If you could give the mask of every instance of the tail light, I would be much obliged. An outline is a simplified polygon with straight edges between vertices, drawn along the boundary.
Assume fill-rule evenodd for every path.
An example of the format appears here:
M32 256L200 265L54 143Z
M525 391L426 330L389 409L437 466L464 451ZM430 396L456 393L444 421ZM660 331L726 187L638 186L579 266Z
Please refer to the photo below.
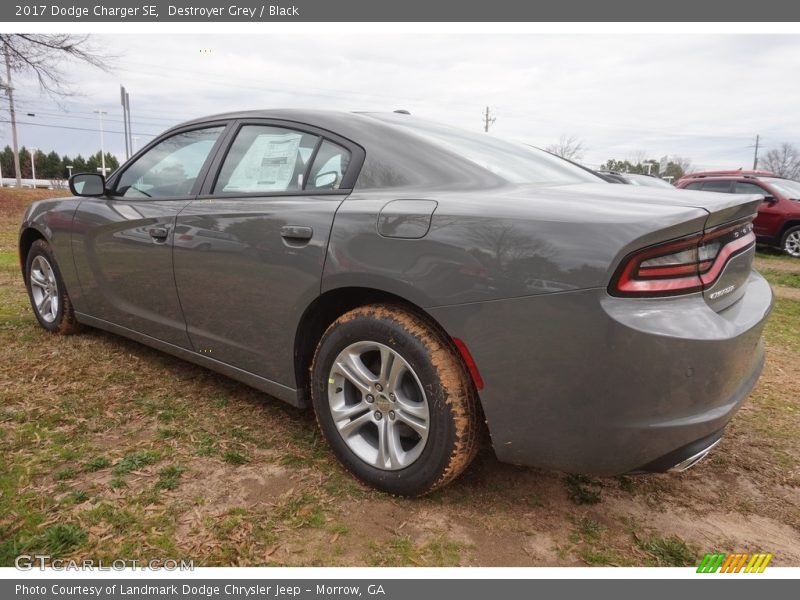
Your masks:
M699 234L645 248L626 257L612 280L609 291L612 295L629 297L666 296L692 293L711 286L716 280L729 260L752 247L756 243L751 219L731 225L727 225Z

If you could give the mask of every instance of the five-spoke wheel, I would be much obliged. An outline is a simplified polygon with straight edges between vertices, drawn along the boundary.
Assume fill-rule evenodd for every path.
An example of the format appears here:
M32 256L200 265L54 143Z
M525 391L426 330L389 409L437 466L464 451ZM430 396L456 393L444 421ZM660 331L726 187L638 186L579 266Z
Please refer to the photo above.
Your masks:
M430 415L426 396L418 377L405 359L393 349L376 342L356 342L343 349L334 361L328 381L328 401L333 421L348 447L361 459L377 468L392 470L405 468L418 459L424 448L428 437Z
M33 242L28 251L26 260L25 281L33 311L38 321L43 328L51 332L66 334L73 333L78 330L78 324L59 269L50 246L46 241L40 239Z
M428 492L452 480L466 468L477 450L479 423L476 393L472 381L451 340L422 316L399 306L381 305L362 306L344 314L329 327L319 343L312 366L312 399L321 431L342 463L362 480L379 489L401 495L417 496Z
M788 229L784 234L782 241L782 249L788 254L796 258L800 258L800 226L796 226Z

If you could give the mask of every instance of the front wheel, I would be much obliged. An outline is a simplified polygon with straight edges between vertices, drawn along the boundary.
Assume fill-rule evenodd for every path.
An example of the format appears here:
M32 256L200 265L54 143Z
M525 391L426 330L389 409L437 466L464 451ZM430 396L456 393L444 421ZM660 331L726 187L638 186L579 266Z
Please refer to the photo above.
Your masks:
M401 307L380 304L357 308L340 317L327 330L319 343L312 366L312 398L320 430L343 465L369 485L386 492L407 496L423 495L453 480L469 465L477 450L479 425L477 397L469 375L447 336L434 328L417 315Z
M39 323L43 328L52 333L67 334L75 333L80 329L74 314L73 308L51 248L47 242L41 239L33 242L29 250L26 262L25 281L33 311Z
M795 226L788 229L783 235L781 243L781 247L784 252L789 255L796 258L800 258L800 226Z

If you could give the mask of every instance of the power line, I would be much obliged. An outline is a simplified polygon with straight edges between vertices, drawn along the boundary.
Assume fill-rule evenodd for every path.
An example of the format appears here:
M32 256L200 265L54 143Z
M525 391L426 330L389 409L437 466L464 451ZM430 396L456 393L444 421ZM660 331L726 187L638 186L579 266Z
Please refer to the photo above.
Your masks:
M17 121L17 124L51 128L90 132L97 133L99 129L95 128L85 128L39 123ZM134 134L138 136L154 137L159 134L141 133L138 132ZM112 133L124 135L124 131L104 130L105 133ZM7 119L0 119L0 123L10 123L11 121Z
M64 119L75 119L96 121L96 117L80 116L67 113L59 113L43 110L33 109L32 113L36 115L43 115L47 118ZM149 125L162 126L162 124L140 120L132 121L132 123L143 125ZM104 118L104 122L124 123L123 119Z

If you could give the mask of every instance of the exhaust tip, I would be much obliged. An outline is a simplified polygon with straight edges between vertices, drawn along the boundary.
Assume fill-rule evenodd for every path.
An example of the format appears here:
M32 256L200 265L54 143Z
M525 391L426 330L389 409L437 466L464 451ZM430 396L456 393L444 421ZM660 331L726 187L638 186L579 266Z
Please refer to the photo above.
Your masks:
M719 438L709 445L698 452L681 461L668 469L668 472L677 473L682 473L694 467L706 457L715 446L719 444L722 438Z

